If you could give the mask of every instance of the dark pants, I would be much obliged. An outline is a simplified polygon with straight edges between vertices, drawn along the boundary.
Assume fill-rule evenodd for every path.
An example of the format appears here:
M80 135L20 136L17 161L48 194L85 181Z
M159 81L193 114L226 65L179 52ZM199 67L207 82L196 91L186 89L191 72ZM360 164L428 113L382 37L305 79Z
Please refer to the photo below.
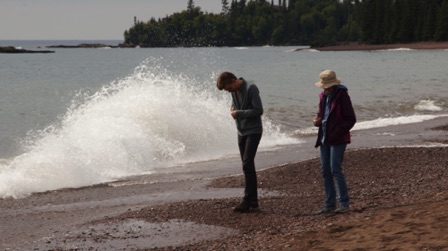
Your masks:
M257 183L257 179L254 160L256 155L257 149L262 136L262 134L253 134L245 136L238 136L238 143L242 162L242 166L245 178L245 187L244 196L243 200L250 203L258 203Z

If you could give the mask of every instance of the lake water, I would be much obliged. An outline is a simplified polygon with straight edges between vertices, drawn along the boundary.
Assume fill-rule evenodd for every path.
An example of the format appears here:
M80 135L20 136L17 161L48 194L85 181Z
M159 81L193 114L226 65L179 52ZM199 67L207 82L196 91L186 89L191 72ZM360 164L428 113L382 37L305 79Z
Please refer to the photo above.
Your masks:
M317 110L319 89L313 86L322 70L333 69L349 90L358 120L355 130L422 121L447 114L446 62L448 57L448 50L415 50L403 49L380 51L324 52L310 50L296 51L297 47L237 47L225 48L52 49L54 54L0 54L0 197L18 196L65 187L80 187L119 179L133 175L147 174L187 163L220 159L237 154L235 125L229 114L230 94L216 89L215 80L221 71L230 71L241 77L255 81L260 90L265 112L263 119L265 131L259 151L270 150L301 143L301 137L316 133L311 124ZM77 44L82 41L0 41L0 46L13 45L28 49L45 49L44 45ZM101 41L114 46L117 41Z

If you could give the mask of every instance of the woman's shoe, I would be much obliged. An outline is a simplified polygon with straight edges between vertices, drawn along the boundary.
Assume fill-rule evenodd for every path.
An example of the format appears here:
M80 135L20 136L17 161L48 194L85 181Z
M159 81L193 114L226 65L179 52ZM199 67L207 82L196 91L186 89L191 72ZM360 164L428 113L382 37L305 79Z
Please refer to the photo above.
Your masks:
M342 206L338 207L335 211L335 213L348 213L349 211L349 207L347 206Z
M233 208L233 211L238 212L247 212L251 210L251 209L255 210L259 210L259 206L257 202L248 202L244 201L240 203L240 204Z
M336 209L335 207L325 207L314 213L315 215L328 214L335 213Z

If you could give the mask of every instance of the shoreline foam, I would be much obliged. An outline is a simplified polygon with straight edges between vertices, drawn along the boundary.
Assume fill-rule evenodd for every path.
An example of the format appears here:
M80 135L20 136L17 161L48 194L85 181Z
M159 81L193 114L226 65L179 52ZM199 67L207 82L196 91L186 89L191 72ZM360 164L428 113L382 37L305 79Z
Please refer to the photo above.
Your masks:
M385 44L356 44L358 43L329 46L327 46L316 48L312 48L320 51L356 51L354 50L363 51L381 50L402 49L427 50L434 49L448 49L448 42L418 42L416 43L407 43Z

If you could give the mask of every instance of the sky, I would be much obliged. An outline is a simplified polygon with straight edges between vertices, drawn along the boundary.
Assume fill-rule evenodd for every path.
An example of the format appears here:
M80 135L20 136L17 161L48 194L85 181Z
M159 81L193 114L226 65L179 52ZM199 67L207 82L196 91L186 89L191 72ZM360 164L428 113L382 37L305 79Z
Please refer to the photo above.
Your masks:
M138 20L146 22L152 17L161 18L187 9L188 0L0 0L0 40L69 40L73 39L80 40L123 40L123 32L133 26L135 16ZM201 7L201 11L212 13L221 13L221 0L194 0L195 7Z

